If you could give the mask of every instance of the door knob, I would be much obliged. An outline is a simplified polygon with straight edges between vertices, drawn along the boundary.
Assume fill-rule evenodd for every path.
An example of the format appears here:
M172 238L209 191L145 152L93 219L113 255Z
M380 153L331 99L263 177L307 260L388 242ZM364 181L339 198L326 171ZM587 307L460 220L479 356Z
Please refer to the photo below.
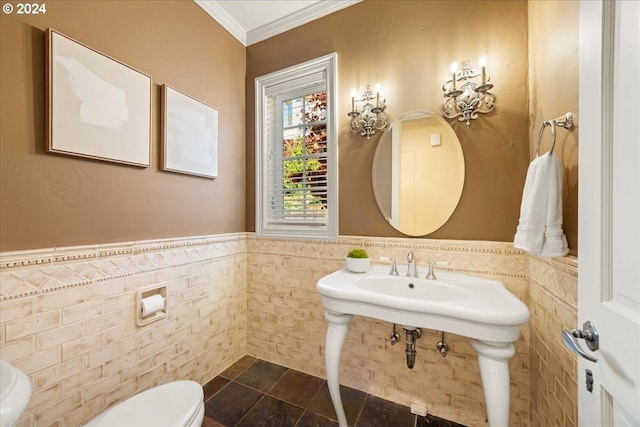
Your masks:
M599 348L599 336L595 327L590 321L586 321L583 325L583 329L562 330L562 337L564 345L573 352L586 359L593 362L597 362L598 359L584 352L577 339L584 339L589 350L594 351Z

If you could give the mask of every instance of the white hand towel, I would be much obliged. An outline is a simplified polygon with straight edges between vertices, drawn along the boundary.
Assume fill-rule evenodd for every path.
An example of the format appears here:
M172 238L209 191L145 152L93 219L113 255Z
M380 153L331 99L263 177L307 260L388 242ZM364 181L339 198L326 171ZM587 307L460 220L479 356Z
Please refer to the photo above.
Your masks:
M543 243L546 218L547 188L542 182L544 177L540 177L540 167L541 157L536 157L530 164L527 172L521 205L520 215L520 219L516 234L514 238L514 246L518 248L537 255L541 250Z
M561 161L553 154L547 153L534 159L531 163L527 173L521 206L520 219L514 239L514 247L522 249L530 253L547 257L565 256L568 251L568 247L565 236L562 230L562 181L563 167Z
M561 161L555 154L543 155L543 161L541 165L545 175L549 177L547 210L545 226L545 232L542 249L540 255L544 257L557 257L566 255L568 252L568 244L562 228L563 220L562 197L563 173L563 166Z

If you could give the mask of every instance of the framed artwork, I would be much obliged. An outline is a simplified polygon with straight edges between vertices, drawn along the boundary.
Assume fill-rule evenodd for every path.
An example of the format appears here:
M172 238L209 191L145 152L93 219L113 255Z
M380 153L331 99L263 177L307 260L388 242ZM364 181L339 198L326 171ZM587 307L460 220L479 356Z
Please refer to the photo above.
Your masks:
M163 112L162 116L163 140L162 152L164 170L215 179L218 175L218 157L219 117L217 110L167 85L162 85L162 102Z
M151 77L49 28L46 32L47 47L46 78L48 103L46 115L47 125L46 151L145 167L150 166L151 152L151 96L152 82Z

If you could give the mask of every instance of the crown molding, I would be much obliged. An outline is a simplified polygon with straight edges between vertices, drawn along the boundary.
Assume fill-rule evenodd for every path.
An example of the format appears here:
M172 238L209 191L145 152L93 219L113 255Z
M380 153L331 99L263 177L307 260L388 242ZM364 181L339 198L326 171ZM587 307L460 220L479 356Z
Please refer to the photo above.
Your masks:
M246 36L247 46L254 44L292 29L356 4L363 0L342 0L340 1L321 1L310 6L290 14L277 20L254 29L247 32Z
M259 42L333 13L358 3L363 0L342 0L320 1L307 8L297 11L272 22L248 31L244 28L219 5L219 0L192 0L213 18L245 46L248 46Z
M200 7L246 47L247 45L247 35L245 29L219 5L217 1L207 0L192 0Z

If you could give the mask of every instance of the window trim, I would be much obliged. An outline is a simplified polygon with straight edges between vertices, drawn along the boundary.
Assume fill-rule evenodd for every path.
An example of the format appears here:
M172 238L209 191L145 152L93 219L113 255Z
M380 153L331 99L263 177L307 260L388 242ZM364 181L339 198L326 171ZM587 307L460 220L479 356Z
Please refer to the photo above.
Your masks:
M255 137L256 141L255 166L256 236L280 237L304 239L336 239L338 235L338 162L337 103L337 53L327 55L262 76L255 79ZM280 85L285 86L287 82L322 72L326 75L327 109L327 169L326 176L328 181L327 196L327 222L325 227L297 225L281 226L271 226L267 224L266 205L266 193L268 165L267 150L268 145L267 136L269 118L267 116L267 97Z

